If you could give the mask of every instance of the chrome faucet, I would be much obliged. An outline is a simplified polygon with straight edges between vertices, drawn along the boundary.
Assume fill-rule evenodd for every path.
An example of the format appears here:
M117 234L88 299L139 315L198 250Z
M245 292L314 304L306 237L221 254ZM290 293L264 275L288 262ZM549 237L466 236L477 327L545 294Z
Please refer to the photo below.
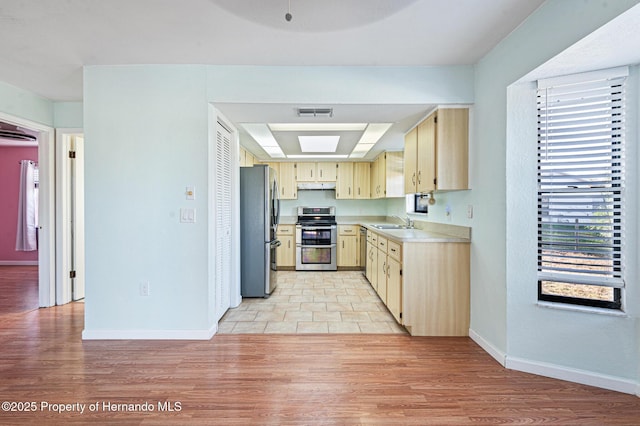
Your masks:
M408 228L414 228L414 222L408 215L404 218L402 218L396 215L391 216L394 217L405 223L405 227Z

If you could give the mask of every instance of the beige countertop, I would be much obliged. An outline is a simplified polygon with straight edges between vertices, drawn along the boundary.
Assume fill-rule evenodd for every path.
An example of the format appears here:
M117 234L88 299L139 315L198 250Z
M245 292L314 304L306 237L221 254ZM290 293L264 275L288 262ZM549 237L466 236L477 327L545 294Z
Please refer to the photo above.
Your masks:
M378 229L372 226L372 223L364 223L363 226L367 227L367 229L397 242L432 243L449 242L470 243L470 239L453 235L414 228L408 229ZM378 223L386 223L384 222L375 222Z
M389 222L385 216L339 216L335 219L339 225L356 225L365 226L367 229L385 237L400 243L409 242L421 243L428 242L436 243L443 242L455 242L470 243L470 229L462 227L456 227L451 225L425 222L418 222L416 228L406 229L378 229L372 226L378 224L393 224L398 222ZM280 223L284 225L296 224L297 216L281 216ZM457 228L461 228L463 232L457 232Z

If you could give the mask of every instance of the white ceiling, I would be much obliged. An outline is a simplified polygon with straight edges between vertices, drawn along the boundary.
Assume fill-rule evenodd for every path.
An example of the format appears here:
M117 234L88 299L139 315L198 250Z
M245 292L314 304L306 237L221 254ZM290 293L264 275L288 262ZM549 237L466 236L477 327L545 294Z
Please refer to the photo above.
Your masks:
M77 101L82 99L82 67L86 65L123 64L307 65L384 65L429 66L474 64L536 9L544 0L290 0L292 21L285 21L289 0L57 0L42 1L2 0L0 4L0 80L57 101ZM400 106L385 109L386 115L369 106L349 105L342 111L356 122L383 122L408 123L432 106ZM287 121L284 117L270 118L286 107L281 105L230 105L220 108L233 122L241 116L252 122ZM394 125L390 132L406 131L402 125ZM379 148L386 149L383 140ZM256 148L247 142L249 150Z

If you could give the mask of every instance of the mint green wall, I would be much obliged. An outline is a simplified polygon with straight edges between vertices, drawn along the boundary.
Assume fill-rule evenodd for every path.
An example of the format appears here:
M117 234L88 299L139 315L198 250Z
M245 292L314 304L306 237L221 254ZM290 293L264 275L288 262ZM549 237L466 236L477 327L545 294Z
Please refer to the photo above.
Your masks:
M298 206L335 206L337 216L386 216L387 206L387 202L392 199L353 200L335 199L335 191L319 191L299 190L297 200L281 200L282 215L287 216L297 216L296 210Z
M208 74L211 100L215 102L247 102L307 103L402 104L468 103L473 101L473 66L417 67L275 67L253 66L220 66L208 68Z
M85 332L114 331L206 330L211 327L209 314L212 288L208 285L207 195L209 190L207 177L208 109L211 102L299 102L320 96L333 103L473 103L473 67L416 68L341 67L333 68L188 66L142 65L138 66L91 66L84 69L84 105L86 214L86 289ZM196 185L197 224L179 224L178 209L185 206L184 190L186 185ZM369 209L362 204L346 202L340 206L343 211L357 212ZM151 297L143 297L138 294L141 281L151 282ZM371 201L382 215L386 209L384 201Z
M54 112L54 123L56 128L83 128L83 102L54 102L53 106Z
M537 214L536 191L537 133L536 82L519 82L508 89L509 131L507 135L507 180L519 183L507 186L507 291L507 317L508 357L520 361L546 363L631 380L639 378L637 361L640 356L640 346L638 320L640 316L640 288L635 284L640 282L637 264L630 259L638 259L637 201L639 197L638 168L637 130L627 136L626 165L627 229L625 276L628 287L625 293L625 315L607 315L576 311L544 308L536 305L537 295ZM627 129L637 129L638 104L638 67L635 66L627 80L628 100L635 100L627 104L626 125Z
M36 122L45 125L50 126L54 126L53 109L53 103L49 100L22 89L0 81L0 112Z
M84 68L84 119L85 145L86 291L85 332L151 330L206 330L210 328L208 286L207 165L209 128L205 66L96 66ZM183 224L179 222L179 208L195 206L197 224ZM184 199L186 185L195 185L197 200L188 202ZM151 283L151 297L140 297L139 285L143 280Z
M530 208L535 194L530 185L531 169L518 161L519 145L535 141L515 118L524 111L514 109L518 104L507 103L509 87L517 80L638 2L630 1L603 2L598 0L552 0L547 2L476 65L475 84L475 124L472 129L473 149L471 164L473 190L455 200L454 210L465 209L467 204L474 204L473 235L471 267L472 286L471 329L497 352L529 361L576 368L626 379L638 377L638 318L620 319L589 314L569 313L535 307L536 280L531 280L532 261L523 266L514 260L531 251L531 244L535 245L535 234L518 232L509 225L531 218L513 204L519 199ZM603 339L596 351L594 338L606 336L611 331L614 336ZM530 309L520 311L524 299ZM621 363L612 362L619 354ZM516 96L512 101L519 102L523 99Z

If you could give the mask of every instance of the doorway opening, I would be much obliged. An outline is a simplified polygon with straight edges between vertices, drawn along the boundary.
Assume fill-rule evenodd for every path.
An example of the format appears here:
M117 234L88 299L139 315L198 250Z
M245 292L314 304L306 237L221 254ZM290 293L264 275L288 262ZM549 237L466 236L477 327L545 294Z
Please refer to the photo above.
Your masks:
M14 313L32 310L39 308L38 283L38 215L39 169L38 146L39 132L8 121L0 121L0 197L2 201L0 208L0 280L3 290L0 299L0 313Z

